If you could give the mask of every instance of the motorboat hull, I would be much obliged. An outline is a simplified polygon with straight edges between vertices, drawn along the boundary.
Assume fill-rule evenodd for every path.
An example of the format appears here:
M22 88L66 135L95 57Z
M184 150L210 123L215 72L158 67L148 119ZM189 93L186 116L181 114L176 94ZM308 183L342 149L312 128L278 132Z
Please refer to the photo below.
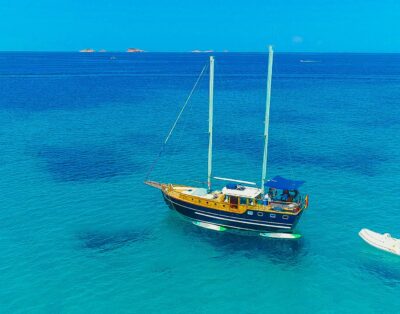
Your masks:
M366 242L372 246L381 250L389 252L393 254L398 255L400 256L400 240L393 238L388 234L382 234L372 231L368 229L363 229L359 232L359 236Z

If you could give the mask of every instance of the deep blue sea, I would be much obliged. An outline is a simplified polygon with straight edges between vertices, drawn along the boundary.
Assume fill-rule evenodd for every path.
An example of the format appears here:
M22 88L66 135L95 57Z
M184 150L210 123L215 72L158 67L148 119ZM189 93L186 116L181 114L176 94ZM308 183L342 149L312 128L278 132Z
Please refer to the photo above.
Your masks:
M307 181L302 190L310 195L310 204L296 230L304 236L299 241L271 239L202 229L185 221L163 203L160 192L143 184L150 167L203 66L208 62L208 54L172 53L94 53L0 53L0 313L371 313L400 313L400 258L370 247L358 237L358 231L364 227L400 238L400 54L275 54L271 109L268 176L277 175ZM261 178L267 63L267 54L215 53L214 175L259 182ZM196 184L207 180L208 74L202 79L149 179L165 182Z

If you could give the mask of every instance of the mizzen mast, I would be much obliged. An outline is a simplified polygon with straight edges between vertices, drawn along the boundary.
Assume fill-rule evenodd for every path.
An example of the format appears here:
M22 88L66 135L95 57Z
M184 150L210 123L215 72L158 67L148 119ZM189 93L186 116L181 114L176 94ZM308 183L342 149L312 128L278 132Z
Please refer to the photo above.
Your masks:
M265 118L264 141L264 151L263 155L262 174L262 181L261 186L262 192L264 195L265 190L265 186L264 185L266 181L267 171L268 149L268 145L269 123L270 106L271 94L272 73L273 57L273 50L271 44L269 47L268 76L267 81L267 88L266 107Z
M213 100L214 78L214 57L210 55L210 65L209 86L209 137L208 158L208 176L207 180L208 188L208 192L212 191L211 190L212 162L212 155L213 133Z

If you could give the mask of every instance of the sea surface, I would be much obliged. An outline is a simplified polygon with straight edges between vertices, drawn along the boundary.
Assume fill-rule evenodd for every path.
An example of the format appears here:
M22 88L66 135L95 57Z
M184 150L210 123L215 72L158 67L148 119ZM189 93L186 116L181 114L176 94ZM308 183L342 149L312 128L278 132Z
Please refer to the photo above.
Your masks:
M310 204L296 229L303 237L297 241L272 239L202 229L187 222L165 205L159 191L143 184L146 177L156 181L202 185L207 177L208 74L207 69L159 159L157 154L199 74L208 61L209 55L184 53L94 53L0 53L0 313L400 313L400 258L370 247L359 238L358 232L363 227L400 237L400 54L276 54L272 87L268 176L280 175L297 180L307 180L302 191L310 195ZM215 53L214 175L260 182L266 90L267 54ZM215 188L224 183L216 181Z

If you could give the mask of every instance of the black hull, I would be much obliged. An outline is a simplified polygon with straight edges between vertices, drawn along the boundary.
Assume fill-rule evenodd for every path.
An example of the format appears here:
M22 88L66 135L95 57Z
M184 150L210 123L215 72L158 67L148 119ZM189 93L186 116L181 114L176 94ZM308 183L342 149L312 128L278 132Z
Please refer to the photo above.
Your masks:
M284 213L271 214L262 212L252 211L252 216L247 212L243 214L239 214L227 212L223 212L205 207L192 204L170 197L163 193L164 200L168 206L184 216L191 219L216 224L230 228L262 232L282 232L291 233L299 220L301 215L301 212L297 215L287 215Z

